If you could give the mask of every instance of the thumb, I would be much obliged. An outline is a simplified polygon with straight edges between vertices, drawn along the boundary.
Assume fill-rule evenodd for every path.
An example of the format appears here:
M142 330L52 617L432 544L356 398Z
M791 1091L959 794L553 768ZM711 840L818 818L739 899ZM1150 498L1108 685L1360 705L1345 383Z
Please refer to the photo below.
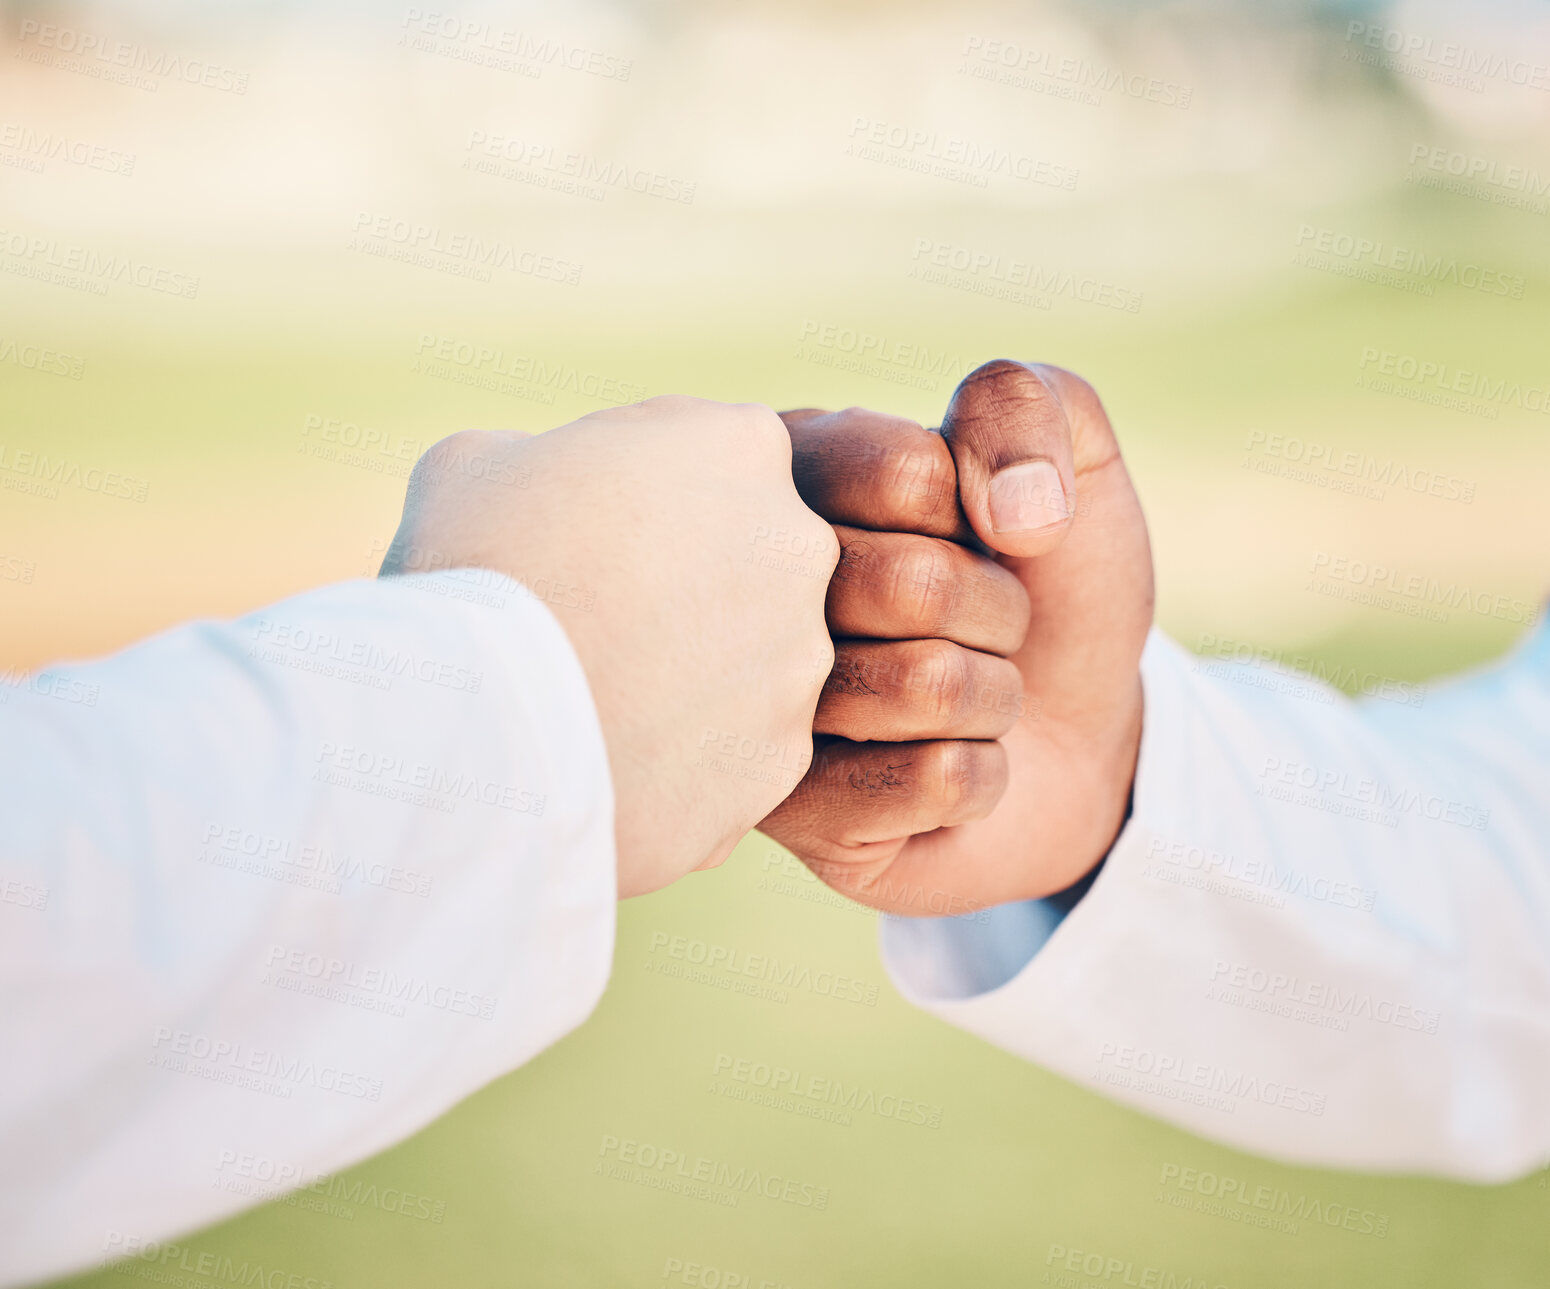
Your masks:
M1026 644L1013 658L1023 674L1026 695L1050 716L1075 713L1101 718L1114 695L1133 690L1137 664L1151 620L1154 594L1151 555L1144 516L1102 402L1086 382L1061 368L998 360L975 370L956 390L942 427L958 467L962 507L980 538L997 551L1028 592L1032 613ZM1059 478L1063 498L1050 506L1039 479Z
M1045 368L1001 358L981 366L964 379L952 396L942 427L956 463L961 505L978 538L993 551L1010 556L1042 555L1062 543L1071 527L1076 493L1072 427L1055 382Z

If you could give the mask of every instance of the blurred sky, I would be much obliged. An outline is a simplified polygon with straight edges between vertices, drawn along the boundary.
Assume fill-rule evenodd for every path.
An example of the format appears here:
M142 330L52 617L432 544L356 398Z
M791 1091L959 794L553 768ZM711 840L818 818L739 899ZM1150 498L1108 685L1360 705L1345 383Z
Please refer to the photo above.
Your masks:
M1142 483L1160 553L1163 617L1181 631L1230 611L1252 632L1322 640L1356 623L1394 633L1408 624L1298 592L1310 542L1324 539L1453 574L1482 569L1526 595L1544 583L1534 476L1544 463L1543 417L1505 406L1483 419L1356 388L1367 350L1419 356L1532 384L1546 370L1544 282L1550 271L1550 6L1500 0L1384 4L611 3L418 5L133 3L58 5L4 0L0 12L0 284L12 338L77 356L83 376L67 383L0 363L13 437L162 481L155 503L133 513L0 493L0 545L44 562L2 647L10 664L111 646L193 611L229 612L367 564L339 535L391 525L403 480L296 459L308 416L338 416L427 442L467 423L541 429L608 398L521 399L410 372L427 334L603 373L608 389L878 405L931 421L953 383L848 369L803 341L811 324L970 364L1004 352L1082 367L1108 399ZM1482 505L1447 509L1408 495L1369 505L1316 487L1245 479L1242 447L1256 427L1368 450L1410 445L1408 464L1482 479ZM1294 264L1306 230L1500 267L1530 281L1521 301L1443 286L1430 298ZM37 268L75 253L125 257L198 297L116 283L102 294L39 279ZM997 299L1003 279L1032 265L1045 277L1097 283L1133 311L1067 298ZM455 248L474 244L524 265L476 280ZM215 512L227 545L190 552L182 536ZM297 514L280 535L264 528L274 489ZM111 532L114 566L81 558ZM966 275L931 270L969 255L981 266ZM1461 185L1448 166L1490 167ZM125 574L157 566L155 589ZM1454 47L1482 73L1455 71Z

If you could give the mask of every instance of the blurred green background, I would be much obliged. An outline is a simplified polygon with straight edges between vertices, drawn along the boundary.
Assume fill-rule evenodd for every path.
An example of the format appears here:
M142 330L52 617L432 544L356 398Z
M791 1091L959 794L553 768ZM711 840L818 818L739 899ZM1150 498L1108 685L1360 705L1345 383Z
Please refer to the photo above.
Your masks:
M1491 75L1452 85L1437 62L1361 59L1374 27L1550 62L1543 9L1441 6L682 4L461 8L457 17L582 52L604 75L531 56L520 68L473 60L485 38L426 35L409 8L5 5L0 62L0 670L101 653L188 617L232 615L303 588L370 572L393 530L414 449L465 426L543 429L617 399L670 390L781 406L865 404L935 422L958 375L1000 354L1061 363L1096 383L1119 430L1153 528L1163 625L1192 648L1226 639L1392 679L1421 681L1498 655L1522 628L1460 609L1438 622L1309 590L1320 552L1534 602L1546 588L1550 459L1550 93ZM269 1204L183 1243L340 1286L862 1286L1174 1284L1180 1286L1538 1286L1550 1280L1550 1197L1544 1174L1501 1189L1292 1169L1216 1147L1126 1110L910 1010L883 979L871 915L830 898L780 849L753 835L724 868L623 907L613 984L587 1026L396 1149L316 1191ZM770 954L879 985L874 1007L797 992L767 1000L659 971L664 934ZM741 1195L730 1206L618 1179L600 1164L614 1137L799 1181L825 1208ZM1304 1220L1267 1228L1171 1204L1178 1169L1204 1169L1386 1218L1382 1239ZM749 1101L727 1068L745 1059L929 1106L935 1128L857 1109L843 1122ZM216 66L214 87L152 70L120 85L42 42L48 22ZM1337 471L1268 454L1270 434L1357 454L1392 481L1351 495ZM26 451L144 483L144 500L116 498L16 463ZM1427 278L1412 253L1523 279L1520 299ZM1299 262L1320 231L1383 243L1366 257ZM1471 484L1467 503L1395 485L1399 469ZM1128 1264L1105 1277L1062 1272L1057 1247ZM397 222L424 228L419 263L390 258ZM466 277L468 237L496 250L488 282ZM74 1284L156 1278L163 1269L133 1261ZM1036 160L1078 172L1071 188L1021 179ZM439 1223L392 1211L394 1190L429 1198ZM579 265L579 283L551 280L528 252ZM1408 359L1446 370L1426 381L1381 375ZM1340 271L1389 262L1377 282Z

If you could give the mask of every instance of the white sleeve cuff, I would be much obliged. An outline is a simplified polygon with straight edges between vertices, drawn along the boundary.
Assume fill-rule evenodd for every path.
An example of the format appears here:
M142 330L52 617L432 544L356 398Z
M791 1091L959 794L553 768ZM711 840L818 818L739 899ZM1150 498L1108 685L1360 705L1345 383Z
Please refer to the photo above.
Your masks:
M882 916L879 931L883 961L895 985L909 1001L922 1006L961 1002L1003 987L1031 964L1074 912L1107 896L1101 893L1108 867L1133 849L1128 839L1137 829L1127 821L1091 888L1069 909L1049 899L1012 903L969 914L945 918ZM1143 734L1136 773L1135 796L1137 802L1155 774L1162 770L1151 750L1166 742L1171 708L1178 704L1177 682L1164 673L1179 665L1183 652L1155 629L1146 643L1141 664L1145 703Z
M1154 631L1141 662L1146 703L1132 814L1096 879L1064 919L1045 904L1007 906L982 919L886 920L881 933L886 968L904 996L942 1019L1114 1099L1220 1142L1290 1162L1503 1181L1550 1159L1550 1111L1542 1094L1550 1057L1550 870L1545 860L1550 651L1539 642L1426 706L1374 712L1305 677L1196 659Z

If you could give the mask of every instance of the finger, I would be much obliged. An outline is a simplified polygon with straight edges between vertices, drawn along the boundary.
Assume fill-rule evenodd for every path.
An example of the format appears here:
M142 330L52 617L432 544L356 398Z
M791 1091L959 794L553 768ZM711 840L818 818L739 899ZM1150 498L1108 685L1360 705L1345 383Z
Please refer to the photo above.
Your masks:
M835 739L818 739L813 765L793 793L759 825L761 830L810 863L885 863L915 834L985 818L999 801L1007 783L1007 758L1001 743L951 740L904 743L858 743Z
M1022 670L1027 697L1056 722L1115 711L1112 695L1118 685L1131 683L1152 610L1151 559L1144 520L1110 423L1097 395L1085 381L1061 369L999 360L973 372L956 390L943 425L959 469L965 509L989 544L1006 553L1001 562L1018 577L1030 596L1031 617L1027 641L1014 657ZM998 471L1050 460L1067 488L1067 518L1040 533L997 533L990 522L991 490Z
M944 640L915 640L895 642L837 641L835 663L819 699L813 732L856 740L898 742L921 739L995 739L1010 730L1021 712L1021 677L1015 665L1002 657L970 650Z
M942 430L952 450L960 484L960 500L974 532L987 546L1004 554L1030 556L1050 551L1065 535L1074 513L1075 483L1070 424L1055 386L1034 366L999 359L972 372L955 390Z
M958 504L958 481L952 455L941 436L911 420L857 408L832 413L809 409L781 413L792 440L794 481L805 503L830 522L877 530L911 532L960 541L972 541L971 531Z
M834 636L901 640L931 638L947 639L971 649L1008 655L1022 644L1029 622L1028 596L1016 576L992 560L947 540L904 533L875 532L836 524L841 558L829 584L826 610L829 629Z

